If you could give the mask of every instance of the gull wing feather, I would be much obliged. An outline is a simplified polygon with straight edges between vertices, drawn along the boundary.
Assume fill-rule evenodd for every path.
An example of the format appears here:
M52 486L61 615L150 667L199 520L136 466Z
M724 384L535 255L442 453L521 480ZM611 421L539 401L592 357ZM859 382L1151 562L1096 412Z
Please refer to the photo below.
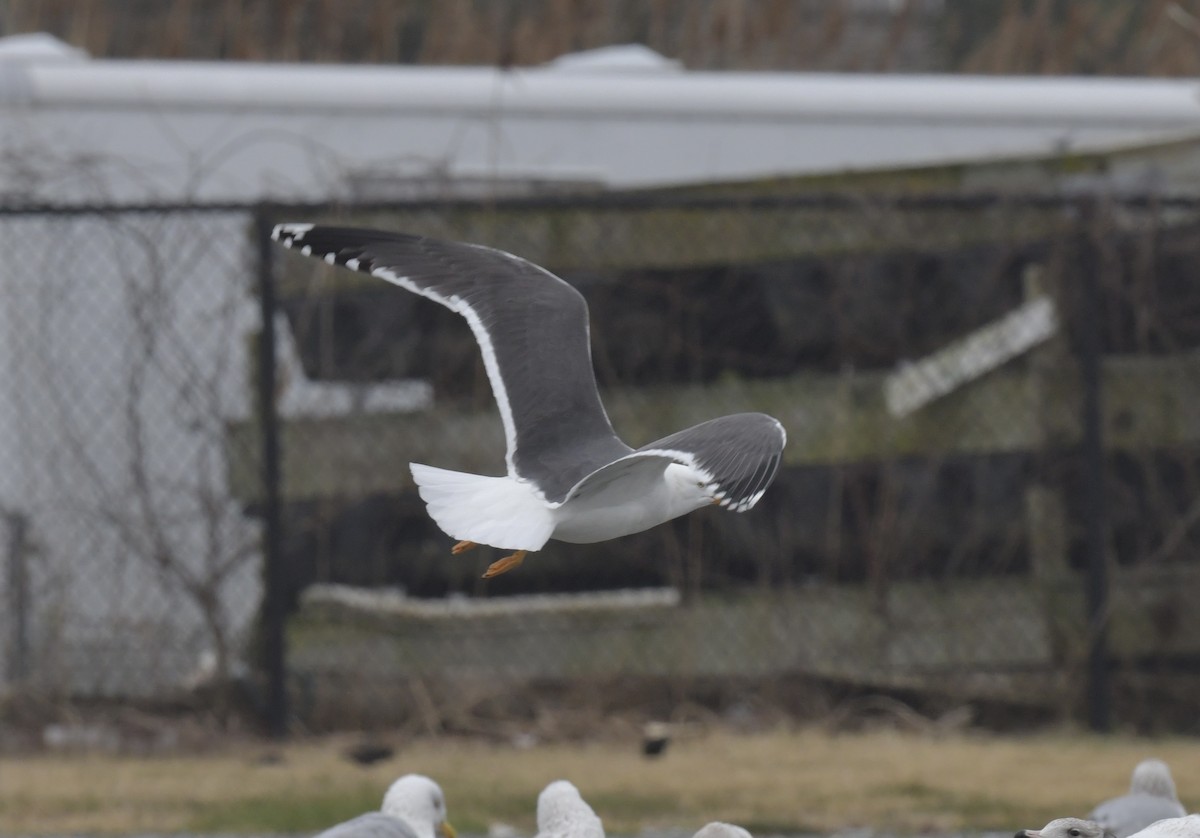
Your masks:
M637 449L638 454L668 453L702 475L707 482L706 488L720 505L732 511L743 512L753 508L778 473L787 434L778 420L761 413L744 413L717 418L681 431Z
M705 488L720 505L733 511L745 512L756 504L777 474L787 435L778 421L764 414L744 413L718 418L689 428L642 447L588 474L571 489L568 499L599 490L612 481L627 480L636 474L646 479L649 474L659 474L672 462L689 466L706 482Z
M616 436L599 397L591 360L587 305L580 293L556 275L526 260L493 248L400 233L307 224L280 224L271 234L276 241L305 255L376 276L447 307L465 318L479 346L506 433L506 462L509 476L530 482L547 503L560 504L581 477L633 450Z

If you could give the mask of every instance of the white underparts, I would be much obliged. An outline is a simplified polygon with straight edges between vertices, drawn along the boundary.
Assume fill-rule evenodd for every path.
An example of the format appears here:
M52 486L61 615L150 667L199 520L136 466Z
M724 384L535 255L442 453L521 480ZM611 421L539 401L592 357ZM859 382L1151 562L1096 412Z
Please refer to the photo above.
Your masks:
M645 530L714 502L702 475L690 467L653 456L640 456L618 461L607 468L619 471L619 479L584 482L580 490L562 505L548 505L530 483L509 477L492 477L459 472L413 463L410 467L420 495L437 525L451 537L509 550L540 550L550 538L573 543L594 543Z
M656 457L632 456L615 462L601 471L620 470L619 479L597 481L596 491L589 490L588 481L584 481L571 498L553 512L556 520L553 538L572 543L593 543L643 531L712 503L713 498L706 490L702 476L691 467Z
M555 523L552 511L537 495L530 484L508 477L492 477L459 472L414 463L409 466L421 497L427 505L428 513L443 531L455 539L471 541L504 549L537 551L541 549L552 534Z

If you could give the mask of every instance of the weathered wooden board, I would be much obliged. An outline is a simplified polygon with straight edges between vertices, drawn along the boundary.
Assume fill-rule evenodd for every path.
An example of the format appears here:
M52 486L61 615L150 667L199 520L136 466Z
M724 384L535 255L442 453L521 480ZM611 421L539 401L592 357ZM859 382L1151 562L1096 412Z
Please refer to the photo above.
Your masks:
M1079 441L1080 388L1074 367L1038 368L1035 378L1019 363L994 372L900 419L886 409L883 387L885 372L847 372L836 375L804 375L769 381L726 380L703 386L617 390L604 395L615 428L630 444L640 445L705 419L732 412L758 410L777 416L789 431L785 462L791 465L829 465L902 457L1035 450L1045 444L1069 445ZM348 497L412 488L408 462L423 462L450 469L503 474L503 435L496 410L469 412L437 407L425 412L359 414L333 418L288 420L282 427L283 498L290 500ZM1105 441L1114 449L1168 448L1200 442L1200 353L1161 357L1109 357L1103 366ZM238 499L252 503L260 497L258 429L252 421L230 424L227 445L230 487Z
M407 677L543 679L603 678L621 676L756 678L799 674L871 686L953 688L960 694L1050 704L1060 697L1043 689L1025 690L1031 683L1067 686L1057 674L1081 662L1087 646L1082 635L1083 585L1071 575L1049 588L1030 577L1013 577L894 583L878 595L862 587L816 586L784 591L756 591L709 596L690 605L603 609L562 607L473 616L468 611L440 617L397 616L328 605L306 605L289 624L290 659L296 672L344 673L369 662L372 677L388 682ZM1111 635L1116 658L1189 656L1200 652L1200 610L1189 607L1182 597L1200 585L1200 566L1176 565L1145 569L1117 568L1114 574ZM1045 608L1046 597L1054 599L1054 609Z

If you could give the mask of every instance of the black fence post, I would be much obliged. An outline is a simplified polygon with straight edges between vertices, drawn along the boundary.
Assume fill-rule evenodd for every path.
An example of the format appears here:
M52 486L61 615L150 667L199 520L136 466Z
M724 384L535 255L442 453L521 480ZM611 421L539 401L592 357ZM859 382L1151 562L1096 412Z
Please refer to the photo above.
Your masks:
M275 395L277 388L274 320L276 312L276 302L271 234L273 215L265 205L255 209L255 228L258 262L258 284L261 318L257 371L258 419L261 425L262 507L264 574L264 598L262 618L262 661L267 681L265 722L270 736L281 738L287 734L288 718L286 679L285 601L280 494L280 457L279 424Z
M1087 564L1085 591L1088 646L1087 675L1088 726L1097 733L1111 730L1111 693L1108 640L1109 585L1106 543L1107 539L1107 516L1105 495L1106 463L1103 435L1103 403L1101 324L1102 315L1100 274L1105 268L1101 252L1103 231L1098 228L1105 217L1094 202L1086 202L1081 207L1077 257L1079 277L1077 323L1082 396L1082 450L1084 535Z
M8 512L5 516L8 527L7 562L7 608L10 621L10 649L6 675L11 684L21 684L30 674L29 610L30 602L27 538L27 517L21 512Z

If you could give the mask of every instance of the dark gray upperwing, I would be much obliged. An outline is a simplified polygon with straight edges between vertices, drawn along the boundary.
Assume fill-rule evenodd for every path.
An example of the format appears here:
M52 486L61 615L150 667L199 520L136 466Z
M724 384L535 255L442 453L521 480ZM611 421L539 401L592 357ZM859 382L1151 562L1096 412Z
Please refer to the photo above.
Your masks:
M674 454L675 458L702 472L709 482L707 487L721 505L734 511L743 512L753 507L773 480L780 465L787 434L775 418L759 413L744 413L717 418L681 431L637 449L638 453Z
M272 233L275 240L306 255L380 277L453 310L466 319L478 343L505 428L509 474L532 482L552 504L561 502L575 483L587 474L633 450L616 437L599 397L591 361L587 305L580 293L547 270L509 253L482 246L373 230L282 223Z

